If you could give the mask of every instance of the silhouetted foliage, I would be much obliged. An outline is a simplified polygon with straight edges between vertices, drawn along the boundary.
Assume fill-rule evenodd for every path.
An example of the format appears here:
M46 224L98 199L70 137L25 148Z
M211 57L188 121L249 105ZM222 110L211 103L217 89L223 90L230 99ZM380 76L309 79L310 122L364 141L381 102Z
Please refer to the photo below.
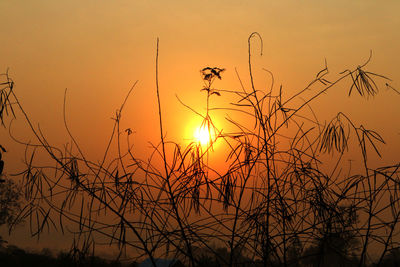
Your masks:
M20 201L21 193L21 188L16 185L12 180L8 179L3 183L0 183L0 225L7 223L9 225L14 223L20 211L20 207L21 203Z
M201 71L204 88L200 91L207 92L205 115L183 104L203 119L202 124L213 134L205 148L196 142L184 147L165 138L158 82L158 39L156 59L156 78L159 119L160 142L153 145L154 151L148 159L138 157L130 144L132 129L120 130L123 109L133 86L116 114L110 140L101 160L91 160L87 158L71 133L64 115L64 124L72 143L62 148L53 147L39 130L35 128L19 103L17 96L12 92L13 100L26 118L38 144L26 143L26 170L22 173L25 193L29 203L20 214L20 218L31 218L32 234L39 235L45 229L57 229L64 233L66 226L76 236L72 258L78 263L90 258L98 239L107 240L110 245L117 245L122 253L128 247L134 250L135 260L149 258L153 265L156 257L176 257L188 266L364 266L369 262L386 264L399 246L396 234L400 213L399 185L400 163L376 168L371 166L368 156L372 151L380 156L379 147L385 143L381 135L354 122L340 110L330 122L322 123L312 108L312 103L345 80L350 81L349 96L354 90L362 96L374 96L378 91L379 79L387 81L386 77L365 70L370 60L352 70L347 70L336 76L330 74L327 63L306 87L289 96L282 86L276 87L272 73L264 69L271 77L271 84L265 88L258 89L253 78L252 53L252 40L257 38L263 46L261 35L253 32L248 39L249 86L245 86L237 72L241 88L237 90L225 90L214 88L214 82L220 80L225 69L217 67L205 67ZM228 148L225 155L228 168L221 173L213 169L207 158L215 143L221 142ZM217 128L213 122L211 112L218 109L227 111L226 118L234 130L228 132ZM362 171L352 172L343 164L350 148L354 143ZM229 107L212 107L211 98L226 96L236 97ZM37 164L35 154L40 150L48 154L53 161L53 166ZM370 246L374 247L380 252L377 260L371 257ZM112 155L110 147L116 143L116 153ZM236 114L244 114L245 119L237 119ZM128 140L124 150L122 140Z
M21 188L14 183L13 180L7 179L0 183L0 226L6 224L10 227L22 221L18 217L18 215L21 210L20 208L22 204L20 199L21 197ZM0 247L6 242L0 235Z
M121 263L116 261L112 261L100 258L101 257L92 256L82 259L78 262L70 253L60 252L55 258L52 254L48 249L44 249L41 253L28 252L18 247L14 246L9 246L0 249L0 262L1 266L8 267L23 267L27 266L34 267L55 267L53 266L62 267L120 267Z
M382 260L383 261L379 263L375 266L389 267L393 267L400 266L400 246L389 251Z

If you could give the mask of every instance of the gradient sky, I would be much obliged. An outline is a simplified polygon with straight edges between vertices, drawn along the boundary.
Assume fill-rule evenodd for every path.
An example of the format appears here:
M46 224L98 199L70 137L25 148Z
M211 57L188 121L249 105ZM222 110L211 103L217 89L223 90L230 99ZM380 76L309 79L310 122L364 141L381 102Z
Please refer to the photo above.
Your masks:
M149 141L157 143L158 132L155 85L155 66L156 38L160 37L160 86L167 137L181 143L191 137L194 125L200 121L176 100L175 94L187 104L200 111L204 110L204 95L199 91L202 87L199 70L206 66L226 68L223 79L216 84L217 88L231 90L240 88L234 70L236 66L245 84L249 84L247 68L247 37L256 30L264 39L264 55L258 56L259 42L253 41L255 68L266 67L274 73L277 84L283 84L284 96L290 96L308 84L323 67L325 58L332 74L354 68L365 61L372 49L374 57L366 69L392 78L392 87L400 89L400 1L345 0L325 1L314 0L304 1L206 1L143 1L60 1L44 0L28 1L0 0L0 73L8 70L16 84L15 91L35 125L39 124L50 141L60 145L68 140L63 130L62 111L64 90L68 87L67 111L70 128L87 154L94 158L104 149L113 123L111 119L131 86L139 80L127 104L123 118L124 127L136 131L134 138L137 150L147 150ZM329 120L339 109L351 115L357 124L361 123L367 128L379 130L389 145L382 149L388 161L397 162L400 149L399 95L382 87L379 96L367 100L358 96L347 97L347 87L339 85L334 93L327 93L315 107L323 120ZM3 157L9 162L6 172L12 173L22 158L22 148L10 142L4 129L0 134L1 142L11 151ZM12 129L17 138L27 141L31 138L24 130L23 120L20 116ZM32 245L36 241L22 240L22 230L15 238L15 242ZM268 79L260 75L255 79L259 85L267 84Z

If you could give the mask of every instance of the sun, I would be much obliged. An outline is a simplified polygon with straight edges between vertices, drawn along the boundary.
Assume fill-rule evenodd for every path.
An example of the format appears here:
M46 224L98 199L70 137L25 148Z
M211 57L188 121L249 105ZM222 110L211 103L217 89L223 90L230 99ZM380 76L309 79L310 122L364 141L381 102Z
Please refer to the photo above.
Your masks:
M195 140L203 146L210 144L214 141L215 134L214 134L212 130L211 132L207 124L203 124L197 128L194 133L194 136Z
M210 139L210 134L207 126L199 126L195 131L194 136L197 142L198 142L202 145L206 145L209 141Z

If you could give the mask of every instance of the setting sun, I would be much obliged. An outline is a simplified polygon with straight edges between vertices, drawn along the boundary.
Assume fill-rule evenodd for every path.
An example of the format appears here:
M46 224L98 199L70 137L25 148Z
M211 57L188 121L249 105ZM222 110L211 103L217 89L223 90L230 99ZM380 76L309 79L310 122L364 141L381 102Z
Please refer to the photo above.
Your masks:
M215 134L212 133L207 125L202 125L196 129L194 133L195 140L204 146L205 145L209 144L214 138Z

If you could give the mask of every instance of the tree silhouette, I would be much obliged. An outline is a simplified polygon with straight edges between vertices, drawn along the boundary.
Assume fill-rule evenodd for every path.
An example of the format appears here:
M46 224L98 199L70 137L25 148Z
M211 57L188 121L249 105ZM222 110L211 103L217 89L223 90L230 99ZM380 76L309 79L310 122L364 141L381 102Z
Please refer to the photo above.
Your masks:
M21 188L16 185L13 181L9 179L5 179L4 182L0 183L0 225L7 224L10 226L12 226L19 222L17 222L18 215L20 211L21 201L20 199L21 195ZM5 242L0 236L0 245Z
M308 248L304 253L305 258L303 261L313 266L353 266L357 264L355 257L352 257L356 251L359 244L353 228L357 221L357 216L353 207L339 207L337 211L332 211L330 212L323 207L325 210L322 226L321 224L320 234L316 239L316 245Z

